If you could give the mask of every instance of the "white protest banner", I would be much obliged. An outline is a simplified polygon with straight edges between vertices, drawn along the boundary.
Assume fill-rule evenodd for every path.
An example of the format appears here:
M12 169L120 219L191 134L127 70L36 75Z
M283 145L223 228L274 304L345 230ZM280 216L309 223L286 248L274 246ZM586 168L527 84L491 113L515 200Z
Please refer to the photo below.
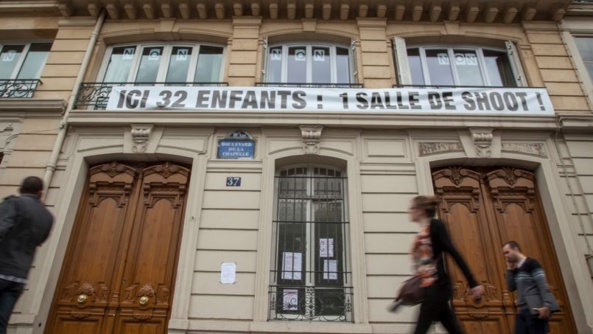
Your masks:
M442 89L420 88L367 89L349 88L295 88L273 87L189 87L167 86L113 86L106 109L112 111L177 110L193 111L288 112L362 112L385 113L446 113L457 114L554 115L553 107L546 90L538 88L487 88L479 87Z

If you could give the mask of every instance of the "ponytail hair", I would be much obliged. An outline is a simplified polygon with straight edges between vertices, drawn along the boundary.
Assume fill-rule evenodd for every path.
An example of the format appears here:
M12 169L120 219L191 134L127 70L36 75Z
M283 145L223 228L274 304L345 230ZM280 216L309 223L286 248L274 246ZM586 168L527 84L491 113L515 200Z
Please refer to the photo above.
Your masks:
M428 218L432 218L436 215L437 206L440 202L436 196L425 196L421 195L417 196L413 199L413 206L418 209L422 211Z

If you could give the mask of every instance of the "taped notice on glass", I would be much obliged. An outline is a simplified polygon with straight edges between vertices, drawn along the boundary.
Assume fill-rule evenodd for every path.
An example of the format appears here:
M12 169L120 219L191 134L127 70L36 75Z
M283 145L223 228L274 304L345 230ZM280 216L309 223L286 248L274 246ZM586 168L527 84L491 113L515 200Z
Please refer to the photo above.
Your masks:
M296 252L283 252L283 261L281 278L287 280L302 280L302 253Z
M334 239L332 238L321 238L319 242L319 245L320 257L333 257L334 255L334 251L333 247L334 243Z
M298 309L298 290L294 289L284 289L283 292L283 310L288 311L297 311Z
M327 260L327 258L324 262L323 279L330 280L336 280L338 279L337 268L337 260Z

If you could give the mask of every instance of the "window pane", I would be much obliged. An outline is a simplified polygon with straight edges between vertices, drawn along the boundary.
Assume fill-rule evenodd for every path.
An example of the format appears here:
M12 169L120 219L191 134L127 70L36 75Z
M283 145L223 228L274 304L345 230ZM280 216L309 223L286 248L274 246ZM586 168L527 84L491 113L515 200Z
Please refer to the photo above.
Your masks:
M509 63L507 54L504 52L495 51L491 50L483 50L484 57L486 69L490 80L489 85L493 86L516 87L516 82L514 77Z
M171 55L166 78L166 82L186 82L189 71L189 67L193 48L189 47L173 47Z
M455 65L459 79L459 85L466 86L484 86L484 82L480 68L476 51L470 50L454 50Z
M51 44L32 44L29 49L28 53L18 75L17 79L38 79L41 73L42 69L45 64L51 48Z
M0 53L0 79L11 79L11 77L16 65L19 60L23 50L25 46L21 45L5 45Z
M412 49L407 49L408 61L412 79L412 84L417 85L424 85L425 83L423 74L422 65L420 54L418 48Z
M195 77L194 82L218 82L221 80L220 76L222 72L222 61L223 49L222 47L208 46L201 46L199 52L198 62L197 64Z
M290 47L288 57L287 82L292 83L303 83L307 82L307 58L306 47Z
M162 58L163 47L145 47L143 50L136 78L136 82L143 83L151 83L156 82L157 77Z
M587 37L579 37L575 39L575 41L581 57L589 74L590 77L593 81L593 38Z
M299 283L305 281L306 255L305 257L306 247L306 224L302 223L278 223L278 262L277 264L279 269L277 273L278 275L277 279L279 283L290 284Z
M136 46L130 46L126 47L121 47L113 48L109 61L105 75L103 81L106 82L126 82L128 78L133 62L136 50Z
M349 51L347 48L343 48L337 47L336 50L336 63L337 79L337 83L342 83L347 84L351 82L350 59Z
M430 80L431 85L453 86L455 84L451 67L451 63L446 49L439 50L426 50L426 58Z
M330 49L325 47L313 47L312 50L313 55L312 58L312 83L331 83L331 66Z
M267 82L282 82L282 47L275 47L270 49L268 64Z

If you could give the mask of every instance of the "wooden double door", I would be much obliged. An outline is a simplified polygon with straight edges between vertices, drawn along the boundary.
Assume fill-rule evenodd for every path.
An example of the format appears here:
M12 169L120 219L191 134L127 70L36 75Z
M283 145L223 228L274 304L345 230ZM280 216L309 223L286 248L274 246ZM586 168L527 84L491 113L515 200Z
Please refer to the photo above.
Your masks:
M558 300L562 308L562 312L554 314L550 321L551 333L562 334L577 333L559 266L538 192L536 188L534 175L528 171L512 168L490 168L473 169L461 167L451 167L434 170L432 175L436 194L440 197L439 215L446 222L453 241L468 263L477 280L486 287L486 295L480 303L475 303L472 298L464 276L451 259L447 259L447 268L451 275L454 288L453 304L456 312L467 333L478 334L509 334L513 333L515 315L517 311L515 304L516 295L508 291L505 278L506 268L502 254L502 246L505 241L516 240L521 246L524 254L538 260L544 268L549 287Z
M170 163L160 163L149 165L130 164L114 162L91 167L79 208L50 313L45 333L66 334L104 334L119 333L152 334L166 333L172 300L177 260L189 174L188 168Z

